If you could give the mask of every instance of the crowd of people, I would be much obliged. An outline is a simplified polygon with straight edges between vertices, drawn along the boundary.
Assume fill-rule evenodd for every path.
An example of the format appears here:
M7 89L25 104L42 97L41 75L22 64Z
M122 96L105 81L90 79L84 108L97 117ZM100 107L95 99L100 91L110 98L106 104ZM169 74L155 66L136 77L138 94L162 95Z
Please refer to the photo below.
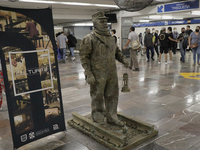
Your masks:
M161 59L163 52L165 56L165 64L173 63L172 56L174 54L176 54L177 49L177 45L179 42L179 47L181 56L180 61L185 64L185 57L186 51L187 49L192 50L193 54L193 62L194 60L193 66L197 65L196 64L200 65L200 43L199 32L200 28L198 25L194 31L191 30L189 25L187 25L186 30L184 26L181 29L181 33L177 33L177 29L175 26L172 31L172 27L168 27L168 28L163 27L160 32L154 28L150 29L151 28L146 28L144 33L140 33L139 36L135 31L135 27L131 27L127 42L124 48L125 51L127 47L129 44L130 56L130 69L134 71L139 71L139 68L137 58L137 52L140 51L142 56L146 53L147 61L147 62L154 61L154 55L156 51L158 64L161 64ZM168 58L168 53L169 55L169 61ZM196 59L197 56L197 61Z

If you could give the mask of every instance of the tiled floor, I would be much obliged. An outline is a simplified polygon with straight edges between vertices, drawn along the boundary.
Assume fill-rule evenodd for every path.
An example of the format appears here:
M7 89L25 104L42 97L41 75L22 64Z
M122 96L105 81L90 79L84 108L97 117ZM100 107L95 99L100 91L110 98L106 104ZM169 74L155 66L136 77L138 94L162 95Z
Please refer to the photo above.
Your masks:
M141 72L134 72L128 69L123 68L121 64L117 63L119 82L119 87L122 88L122 79L123 73L127 72L129 75L129 84L131 91L130 93L120 93L119 100L118 111L125 115L142 120L155 125L159 131L159 135L133 149L134 150L200 150L200 78L198 74L197 75L198 80L185 78L178 73L199 73L200 69L198 66L194 67L192 65L192 53L187 51L186 58L186 63L182 64L180 62L180 54L178 53L172 57L174 62L175 63L166 65L163 63L159 66L156 61L147 63L145 57L138 56ZM89 114L91 110L90 105L89 86L85 85L84 72L80 63L79 57L77 56L74 62L69 59L65 64L59 64L65 117L66 121L71 117L71 112L76 112L82 115ZM67 132L59 133L34 142L20 148L20 150L89 150L106 150L108 149L76 130L72 128L66 123L67 128ZM12 150L12 143L8 117L7 106L4 98L3 111L0 112L0 150Z

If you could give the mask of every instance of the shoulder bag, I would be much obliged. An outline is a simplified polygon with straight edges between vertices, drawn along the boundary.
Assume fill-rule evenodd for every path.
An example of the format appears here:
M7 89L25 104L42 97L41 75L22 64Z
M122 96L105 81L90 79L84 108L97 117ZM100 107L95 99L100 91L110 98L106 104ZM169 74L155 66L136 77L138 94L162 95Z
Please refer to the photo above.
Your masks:
M136 40L131 42L130 44L133 49L137 49L141 47L141 42L140 44L139 38Z
M194 43L191 46L192 49L194 49L198 47L198 40L199 40L199 35L198 35L198 38L196 43ZM200 33L199 33L200 34Z

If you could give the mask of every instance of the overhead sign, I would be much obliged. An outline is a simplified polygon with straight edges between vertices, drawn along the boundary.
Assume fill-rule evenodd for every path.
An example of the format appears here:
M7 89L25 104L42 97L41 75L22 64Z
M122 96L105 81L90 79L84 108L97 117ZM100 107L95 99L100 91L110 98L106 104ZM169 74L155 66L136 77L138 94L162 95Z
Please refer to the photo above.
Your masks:
M198 9L199 7L199 0L191 0L193 1L189 1L174 3L159 5L157 7L157 13L163 13L170 12L179 11L193 9Z

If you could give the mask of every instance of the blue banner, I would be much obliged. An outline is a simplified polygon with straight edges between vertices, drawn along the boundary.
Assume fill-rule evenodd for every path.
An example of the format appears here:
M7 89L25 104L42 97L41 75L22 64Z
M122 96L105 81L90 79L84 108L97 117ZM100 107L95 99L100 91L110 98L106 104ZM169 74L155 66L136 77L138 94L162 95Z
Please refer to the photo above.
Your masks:
M177 20L175 21L169 21L157 22L143 23L136 23L132 25L135 27L145 27L156 26L160 26L175 25L188 24L188 20ZM200 23L200 19L195 19L193 20L190 21L191 24Z
M174 3L159 5L157 7L157 13L161 13L170 12L179 11L191 9L198 9L199 7L199 0L195 0L191 1L188 1L184 2Z
M200 23L200 19L193 19L195 20L191 20L191 24L193 24Z

